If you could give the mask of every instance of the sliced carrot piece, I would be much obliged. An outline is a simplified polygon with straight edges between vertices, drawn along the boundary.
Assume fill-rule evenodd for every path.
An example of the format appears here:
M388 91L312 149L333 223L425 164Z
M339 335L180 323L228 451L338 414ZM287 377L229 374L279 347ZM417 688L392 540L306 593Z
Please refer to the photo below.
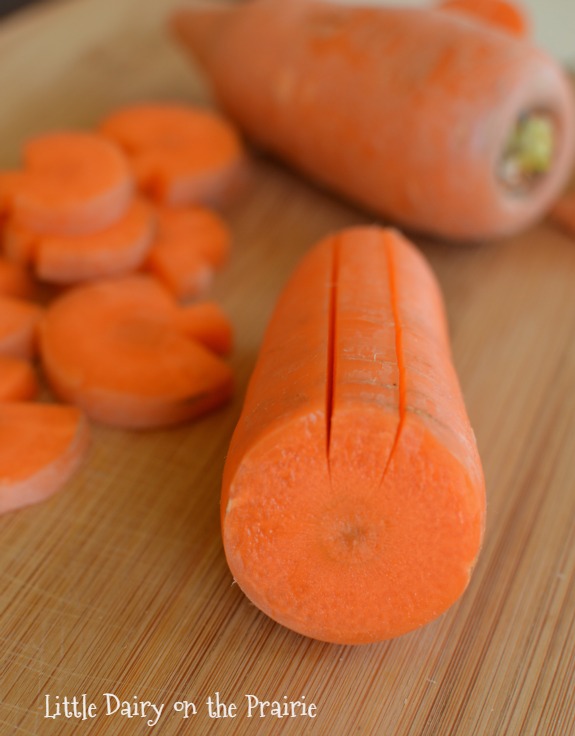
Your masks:
M0 356L0 402L11 401L26 401L35 398L38 392L38 384L35 372L29 361L17 358L5 356Z
M31 359L36 352L37 344L37 327L43 311L40 307L30 302L12 297L0 296L0 355Z
M135 105L117 111L104 120L100 129L102 133L121 145L130 156L139 186L149 195L164 204L177 205L198 203L213 204L225 201L236 192L245 172L245 161L242 145L233 127L222 118L210 111L184 105L166 103Z
M89 416L101 422L122 427L141 428L165 426L191 419L224 403L232 393L232 375L229 366L198 342L189 339L178 326L179 309L170 294L152 278L143 274L76 287L53 302L48 309L40 331L41 356L48 380L58 396L83 408Z
M439 9L458 13L462 15L500 29L515 37L524 38L530 35L531 29L526 10L514 0L443 0L438 5Z
M35 289L34 283L27 270L20 265L0 257L0 295L11 296L26 299L33 296Z
M484 526L485 498L482 468L451 358L443 301L434 275L418 251L395 231L366 227L347 230L330 237L308 252L282 294L266 333L226 461L221 506L224 549L235 580L251 601L275 620L303 634L326 641L350 644L372 642L402 634L435 619L457 600L466 587L481 544Z
M5 222L3 228L3 251L7 260L16 264L23 265L30 265L33 261L35 254L35 250L37 239L37 234L29 230L30 229L18 222L12 217L8 217Z
M219 304L213 301L206 301L184 307L179 313L178 322L180 329L190 338L198 341L217 354L226 355L231 352L233 344L233 330L230 320Z
M550 211L550 220L567 234L575 237L575 193L569 193L559 198Z
M28 228L39 233L55 235L78 235L97 231L113 224L123 215L131 199L133 191L133 180L126 157L118 146L105 137L90 133L78 132L60 132L42 135L29 141L24 148L24 171L13 187L10 199L10 207L16 219Z
M36 273L40 279L51 283L68 284L108 277L119 276L138 269L145 260L152 245L155 231L155 219L152 207L142 199L135 199L121 219L110 227L92 234L73 236L39 236L34 249Z
M74 407L32 403L16 403L0 403L0 514L43 501L62 488L78 468L85 456L89 445L89 429L83 415Z
M207 293L213 281L214 272L210 264L188 244L181 242L175 242L162 239L155 242L150 252L147 262L147 269L163 283L178 300L185 301Z
M184 259L184 250L196 250L213 268L220 268L225 264L229 257L231 246L231 234L229 228L221 217L211 210L204 207L194 206L186 207L162 207L158 209L158 236L162 246L173 248L175 253L177 246Z

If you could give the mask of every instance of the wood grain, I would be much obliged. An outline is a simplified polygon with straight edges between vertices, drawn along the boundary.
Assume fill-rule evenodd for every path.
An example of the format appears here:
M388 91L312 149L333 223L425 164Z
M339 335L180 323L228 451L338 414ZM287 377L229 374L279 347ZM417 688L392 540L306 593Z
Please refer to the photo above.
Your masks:
M223 734L382 734L430 736L530 735L566 736L575 732L575 490L575 244L544 224L516 238L484 246L458 248L417 240L439 277L447 301L456 364L484 463L488 488L488 523L484 549L468 592L445 616L425 628L391 642L361 647L332 646L305 639L271 622L251 605L232 582L220 543L218 502L223 461L262 334L279 290L300 256L319 237L343 225L369 221L369 217L314 188L273 162L255 157L253 186L246 198L227 214L236 239L233 260L214 288L233 318L238 338L233 363L238 382L232 405L190 426L171 431L134 433L97 428L88 464L64 492L44 505L0 518L0 734ZM9 19L0 28L0 164L15 165L20 144L28 135L51 128L89 126L119 103L145 99L207 100L202 83L164 32L171 0L69 0L44 4ZM250 693L266 700L305 699L317 705L317 718L246 718L245 695ZM101 712L105 692L167 704L157 725ZM85 721L44 718L44 697L83 695L98 704L98 717ZM236 719L210 720L204 701L216 692L239 705ZM188 721L172 710L175 700L195 701L199 713Z

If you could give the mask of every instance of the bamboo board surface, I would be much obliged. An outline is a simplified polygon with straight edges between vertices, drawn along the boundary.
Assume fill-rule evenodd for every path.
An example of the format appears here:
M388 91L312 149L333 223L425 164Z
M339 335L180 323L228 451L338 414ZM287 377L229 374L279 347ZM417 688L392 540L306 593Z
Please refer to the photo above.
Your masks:
M214 291L233 318L238 341L233 360L238 389L233 404L191 425L166 432L135 433L96 428L89 461L64 492L42 505L0 518L0 734L7 734L265 734L366 734L430 736L528 734L564 736L575 733L575 478L575 244L546 224L505 242L460 249L418 240L443 286L453 341L454 358L484 463L489 494L486 542L471 584L461 601L435 623L396 640L363 647L334 646L309 640L276 625L250 605L232 581L225 562L219 532L219 490L224 457L263 332L277 294L297 260L316 239L341 226L369 221L367 215L316 189L273 162L257 158L251 192L227 214L236 240L232 263L218 278ZM147 99L207 100L201 81L166 36L164 20L173 2L162 0L71 0L37 6L0 25L0 165L15 165L20 143L28 136L54 127L88 127L119 103ZM247 694L263 700L305 700L316 705L316 718L247 717ZM144 718L105 712L105 693L127 701L150 701L165 708L154 727ZM97 706L94 719L46 718L46 695L53 715L55 700L83 696ZM223 702L237 704L236 718L210 719L206 701L218 691ZM182 700L195 703L198 715L186 719L173 707Z

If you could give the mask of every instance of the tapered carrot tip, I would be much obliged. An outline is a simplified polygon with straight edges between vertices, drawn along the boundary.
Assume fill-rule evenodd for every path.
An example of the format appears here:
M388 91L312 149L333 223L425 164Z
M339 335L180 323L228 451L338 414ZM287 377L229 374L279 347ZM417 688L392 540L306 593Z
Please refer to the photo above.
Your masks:
M43 310L38 306L28 301L12 297L0 296L0 355L28 359L35 355L37 347L37 329Z
M16 402L12 403L0 403L0 507L2 513L43 501L61 489L79 467L86 455L89 443L89 430L86 420L75 407Z
M0 257L0 294L24 299L31 298L35 291L35 285L27 270L20 265L12 262L6 258Z
M485 507L484 482L479 457L452 362L441 294L433 275L422 256L395 231L357 227L324 240L304 258L280 298L268 328L229 450L224 474L221 511L225 553L234 578L253 603L278 622L298 632L325 641L351 644L371 642L397 636L433 620L454 603L465 590L482 541Z
M48 309L40 329L41 356L48 380L58 396L79 406L92 418L103 423L128 428L148 428L166 426L192 419L223 404L230 398L232 390L232 374L228 365L199 342L188 337L178 324L180 310L173 297L151 277L137 275L76 287L53 302Z
M38 385L34 369L29 361L17 358L4 356L0 356L0 402L13 401L26 401L35 398L38 392Z

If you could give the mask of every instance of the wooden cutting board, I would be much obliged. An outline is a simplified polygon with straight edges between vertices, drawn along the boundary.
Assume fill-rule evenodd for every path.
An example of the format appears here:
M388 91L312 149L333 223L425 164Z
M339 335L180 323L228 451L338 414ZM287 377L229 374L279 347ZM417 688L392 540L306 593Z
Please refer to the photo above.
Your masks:
M219 534L219 489L224 457L267 319L280 289L297 260L317 238L341 226L369 221L365 214L320 191L273 162L257 158L252 189L228 215L236 242L232 262L216 281L215 293L233 317L238 341L232 361L238 382L234 403L188 427L140 434L96 427L89 462L62 493L45 504L0 518L0 734L229 734L416 734L420 736L529 734L566 736L575 733L575 584L575 243L543 224L519 237L479 247L456 248L418 240L442 283L449 315L455 360L484 463L489 498L486 542L471 584L463 599L437 622L397 640L364 647L334 646L308 640L271 622L247 601L228 574ZM20 143L28 136L54 127L89 127L117 104L146 99L207 100L200 80L164 32L171 0L70 0L39 5L0 25L0 165L16 164ZM260 701L303 701L316 706L314 715L249 717L248 704ZM93 716L82 720L56 715L57 702L84 696ZM159 720L149 704L144 717L106 709L106 693L112 709L120 702L164 704ZM218 693L222 703L238 706L219 719L210 718L208 703Z

